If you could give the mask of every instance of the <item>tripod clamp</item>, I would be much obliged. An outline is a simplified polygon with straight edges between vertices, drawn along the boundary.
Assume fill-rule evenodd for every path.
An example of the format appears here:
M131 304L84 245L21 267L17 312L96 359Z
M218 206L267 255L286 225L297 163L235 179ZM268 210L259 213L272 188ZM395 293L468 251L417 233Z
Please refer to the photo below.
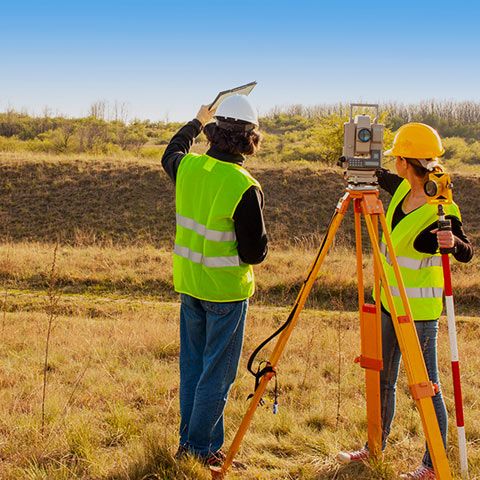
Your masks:
M248 395L247 400L249 400L253 397L259 386L261 380L264 375L269 382L273 378L275 378L274 397L274 401L272 410L274 414L278 414L278 395L279 397L278 388L277 371L268 361L264 361L259 363L257 370L254 375L255 377L255 383L254 392ZM265 403L265 402L262 397L259 402L262 407ZM261 368L264 363L266 365L262 368Z

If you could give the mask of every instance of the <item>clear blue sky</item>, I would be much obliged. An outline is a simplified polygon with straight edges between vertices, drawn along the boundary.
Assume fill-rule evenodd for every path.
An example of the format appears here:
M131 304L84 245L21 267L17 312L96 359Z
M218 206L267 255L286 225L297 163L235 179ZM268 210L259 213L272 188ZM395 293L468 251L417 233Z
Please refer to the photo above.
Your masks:
M186 120L194 116L199 105L212 99L219 90L254 80L260 82L252 96L261 113L277 105L390 100L413 102L423 99L480 99L480 1L417 0L413 1L287 0L114 0L0 0L0 110L12 107L40 114L47 105L52 112L75 116L86 114L91 103L100 99L128 103L130 117L157 119Z

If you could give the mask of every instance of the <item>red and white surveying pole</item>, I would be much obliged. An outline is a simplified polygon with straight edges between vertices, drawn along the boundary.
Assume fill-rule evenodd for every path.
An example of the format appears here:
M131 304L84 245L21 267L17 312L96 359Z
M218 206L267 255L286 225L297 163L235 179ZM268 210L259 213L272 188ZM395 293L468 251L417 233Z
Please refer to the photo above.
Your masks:
M444 288L449 338L450 342L451 362L454 392L456 420L458 439L460 466L461 474L463 479L468 479L468 471L467 450L464 421L463 403L461 387L459 359L453 295L449 254L453 249L445 249L441 248L440 251L442 259L442 263L444 279ZM445 218L445 213L442 205L438 204L438 230L451 230L451 221Z

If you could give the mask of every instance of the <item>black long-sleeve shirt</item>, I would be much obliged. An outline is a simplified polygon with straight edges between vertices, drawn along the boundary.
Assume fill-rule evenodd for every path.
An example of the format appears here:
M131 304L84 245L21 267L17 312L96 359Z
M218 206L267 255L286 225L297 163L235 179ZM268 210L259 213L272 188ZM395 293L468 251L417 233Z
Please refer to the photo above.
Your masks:
M456 260L465 263L471 260L473 256L473 247L463 229L462 223L456 216L447 216L446 218L450 219L452 224L452 232L454 236L455 244L455 251L453 255ZM434 222L419 233L415 239L413 245L416 250L422 253L431 254L437 253L438 249L438 243L436 235L431 231L437 228L437 223ZM380 187L386 191L392 196L404 179L385 169L377 170L377 176ZM409 214L404 212L402 208L405 198L405 196L397 206L393 215L391 228L393 230L398 223Z
M258 264L264 260L268 251L268 242L263 215L264 198L262 191L253 185L243 195L235 210L233 218L235 231L238 243L237 248L240 259L246 264ZM202 124L195 118L186 124L173 136L166 149L162 158L162 167L175 184L178 169L183 158L189 152L194 140L202 130ZM242 165L245 159L242 154L228 154L211 147L206 153L216 159Z

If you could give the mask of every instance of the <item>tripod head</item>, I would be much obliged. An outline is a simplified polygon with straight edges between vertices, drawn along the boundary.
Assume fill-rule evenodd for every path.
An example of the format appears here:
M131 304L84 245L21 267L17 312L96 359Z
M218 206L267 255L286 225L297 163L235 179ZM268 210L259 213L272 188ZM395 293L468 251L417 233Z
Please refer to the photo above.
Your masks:
M339 160L338 165L345 168L344 176L348 184L348 189L353 190L369 190L378 188L378 182L375 173L381 166L383 143L383 137L384 125L378 123L379 108L378 104L369 104L355 103L350 105L350 118L348 122L344 123L344 136L343 155ZM376 115L372 121L370 116L366 114L357 114L354 118L353 113L353 107L363 107L376 109Z

